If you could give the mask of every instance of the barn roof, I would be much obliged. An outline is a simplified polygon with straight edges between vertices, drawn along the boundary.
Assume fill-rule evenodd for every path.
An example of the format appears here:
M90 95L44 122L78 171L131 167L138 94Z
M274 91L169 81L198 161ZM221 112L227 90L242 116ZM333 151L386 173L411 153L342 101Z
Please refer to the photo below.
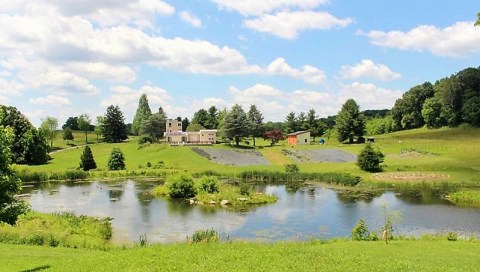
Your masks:
M287 134L287 136L296 136L306 133L310 133L310 131L298 131L296 132L292 132L294 133Z

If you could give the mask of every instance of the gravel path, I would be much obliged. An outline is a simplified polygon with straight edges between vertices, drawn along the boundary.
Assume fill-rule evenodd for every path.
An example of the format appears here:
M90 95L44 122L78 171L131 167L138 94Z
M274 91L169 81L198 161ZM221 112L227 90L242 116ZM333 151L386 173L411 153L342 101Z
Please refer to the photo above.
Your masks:
M319 162L352 162L356 161L357 157L355 154L349 153L339 149L327 149L305 150L289 150L285 149L281 152L288 156L296 162L310 162L314 163Z
M203 154L199 154L216 163L226 165L240 166L257 165L268 165L271 163L265 159L261 153L256 151L250 150L230 150L211 148L199 148L202 152L200 153L206 152Z

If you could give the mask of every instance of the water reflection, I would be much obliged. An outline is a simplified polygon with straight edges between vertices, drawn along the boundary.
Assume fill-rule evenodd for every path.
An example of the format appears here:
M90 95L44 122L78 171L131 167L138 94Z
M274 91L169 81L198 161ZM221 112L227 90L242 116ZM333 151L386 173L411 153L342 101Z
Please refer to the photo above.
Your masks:
M328 238L338 236L350 236L352 227L363 217L371 230L378 231L383 221L381 215L383 203L388 203L390 210L402 210L404 219L397 227L399 234L417 234L425 232L438 232L455 231L461 234L480 235L480 209L460 208L449 204L437 196L439 192L375 192L371 193L339 191L317 187L301 187L294 190L285 186L255 186L256 190L266 194L276 194L279 198L277 203L256 207L247 211L236 211L230 208L220 208L207 205L192 205L183 201L170 201L154 198L147 192L158 183L152 182L135 182L130 180L116 183L95 182L91 183L75 183L58 185L46 184L24 188L24 193L31 194L29 201L34 210L45 212L70 211L81 214L114 218L112 222L114 229L113 239L118 242L127 242L136 241L141 234L147 234L148 241L161 242L183 241L197 229L213 228L235 239L283 240L316 237Z

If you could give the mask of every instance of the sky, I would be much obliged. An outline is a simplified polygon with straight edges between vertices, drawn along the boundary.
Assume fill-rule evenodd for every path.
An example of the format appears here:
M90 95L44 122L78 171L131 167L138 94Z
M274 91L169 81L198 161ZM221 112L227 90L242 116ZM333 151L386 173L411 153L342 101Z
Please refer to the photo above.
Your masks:
M15 106L37 127L46 116L58 118L60 127L68 117L87 113L94 121L96 116L103 115L109 105L118 105L123 112L127 123L132 122L141 93L147 94L152 112L162 107L170 118L183 117L191 118L198 109L213 106L221 108L239 104L246 110L254 103L265 116L265 121L283 121L289 112L305 112L313 108L321 118L336 114L347 99L354 98L363 110L391 108L399 97L410 88L426 81L434 82L468 67L480 67L480 27L472 26L480 7L480 0L276 0L32 0L0 0L0 104Z

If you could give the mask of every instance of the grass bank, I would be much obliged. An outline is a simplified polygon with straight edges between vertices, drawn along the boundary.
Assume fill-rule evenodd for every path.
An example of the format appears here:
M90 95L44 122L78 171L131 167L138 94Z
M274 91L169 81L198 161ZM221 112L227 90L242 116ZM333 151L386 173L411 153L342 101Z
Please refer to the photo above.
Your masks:
M445 241L393 241L387 245L382 242L362 242L344 241L321 243L316 242L308 243L295 242L270 244L264 243L246 243L182 244L162 245L105 251L59 248L49 248L33 246L0 244L0 257L1 271L159 271L351 271L477 271L480 266L480 246L478 242L459 241L451 242Z

